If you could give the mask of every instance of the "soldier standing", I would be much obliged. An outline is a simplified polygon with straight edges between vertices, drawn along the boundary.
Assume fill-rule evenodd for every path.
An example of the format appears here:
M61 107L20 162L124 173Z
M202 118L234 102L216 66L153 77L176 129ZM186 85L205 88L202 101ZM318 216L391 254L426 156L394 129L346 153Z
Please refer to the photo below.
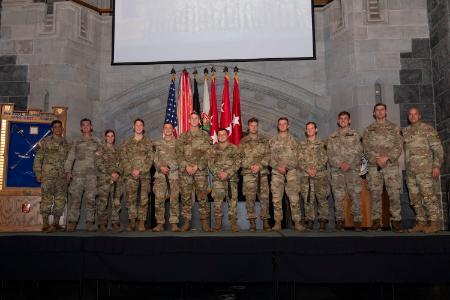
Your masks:
M179 205L179 185L178 166L176 158L175 149L176 140L173 134L173 125L170 123L165 123L163 127L163 138L155 143L155 153L154 164L156 169L155 178L153 189L155 196L155 212L157 224L153 231L159 232L164 230L165 217L164 219L166 194L170 196L170 215L169 222L171 225L171 231L175 232L179 232L180 228L178 227L180 210Z
M107 231L108 221L108 213L107 209L109 197L112 194L111 217L112 229L114 233L121 232L119 216L121 208L121 197L123 193L123 185L121 176L119 175L123 173L121 166L119 151L115 144L115 134L114 130L106 130L104 135L105 139L105 144L101 146L100 155L96 157L95 163L98 171L97 181L98 201L99 230L103 232Z
M269 224L269 193L268 166L270 158L270 150L268 140L258 134L258 118L252 118L248 120L248 126L249 134L240 141L240 147L242 155L243 193L246 199L246 206L248 218L250 225L250 231L256 231L256 217L255 206L256 196L257 194L261 205L260 217L263 222L263 230L268 231L272 230Z
M403 135L405 148L406 170L406 178L411 204L416 212L416 224L409 232L419 232L432 233L440 231L440 222L441 216L439 203L433 187L433 180L438 181L440 174L440 168L442 164L444 153L442 145L436 130L430 125L421 122L421 115L418 108L413 107L409 109L408 114L409 126L403 130Z
M340 231L344 229L344 199L347 192L352 202L351 208L354 221L355 230L359 230L361 225L360 197L361 189L361 179L359 175L362 154L363 150L360 135L354 130L350 128L351 123L350 112L343 111L338 114L337 124L339 129L329 136L327 143L327 151L328 159L331 170L331 182L335 208L336 230Z
M297 159L298 144L294 136L288 133L289 125L289 120L285 117L280 117L277 123L278 135L272 138L269 142L271 156L270 159L270 165L272 168L272 174L271 187L273 198L275 224L272 229L276 231L281 230L281 222L283 218L282 201L285 190L289 200L292 217L295 224L295 229L299 231L304 231L305 229L301 224L299 201L299 195L297 169L298 166Z
M62 134L63 130L62 122L58 120L54 120L51 124L52 135L41 141L39 149L34 160L33 168L37 181L41 183L41 193L40 210L43 220L42 232L49 232L60 231L63 229L59 224L60 218L63 214L63 210L66 204L67 196L67 183L65 178L64 165L68 152L69 146ZM48 219L49 215L53 215L53 224L50 226Z
M123 170L123 174L127 195L128 224L127 231L134 231L136 228L136 219L139 220L137 230L141 232L146 231L145 222L147 219L150 184L150 169L152 165L154 155L151 140L145 136L144 123L143 119L137 118L133 124L134 135L126 139L123 143L121 149L121 159ZM140 190L140 195L137 194Z
M237 211L238 189L238 173L241 163L241 157L239 149L233 144L229 143L228 138L228 132L225 128L220 128L217 133L218 135L218 144L212 146L212 147L208 152L208 165L213 177L213 181L212 196L214 200L214 214L215 224L213 229L216 231L220 231L222 227L223 208L222 210L223 199L226 198L228 203L228 215L231 231L236 232L240 230L237 224Z
M328 183L326 166L328 159L324 142L317 137L318 128L315 122L308 122L305 127L306 140L299 142L298 160L299 164L300 188L301 193L305 206L305 212L307 229L312 230L315 218L315 213L314 209L315 199L317 199L317 203L320 231L325 231L328 220L329 213L327 195L328 197Z
M374 106L373 114L376 121L367 127L363 136L363 146L368 158L368 185L372 201L372 226L371 230L379 230L381 226L381 200L383 189L383 183L385 186L389 196L390 206L390 211L392 222L392 231L402 232L401 219L400 190L401 185L398 160L402 150L402 140L399 127L386 119L387 114L386 105L383 103L379 103Z
M199 203L199 211L203 231L210 231L208 220L209 218L209 210L207 200L208 179L207 158L206 154L210 146L210 138L208 134L199 128L199 115L193 111L190 116L190 128L188 132L181 134L176 143L176 155L180 171L180 187L182 203L182 214L184 223L181 231L189 231L193 205L192 193L194 189Z
M86 227L87 231L96 231L95 224L95 219L96 207L95 202L97 175L95 165L95 158L99 153L101 146L100 140L92 135L93 128L91 120L85 118L80 121L80 125L82 134L81 138L74 141L70 148L64 167L67 179L70 183L69 192L71 196L68 219L67 231L71 232L75 230L80 216L80 208L83 195L86 202Z

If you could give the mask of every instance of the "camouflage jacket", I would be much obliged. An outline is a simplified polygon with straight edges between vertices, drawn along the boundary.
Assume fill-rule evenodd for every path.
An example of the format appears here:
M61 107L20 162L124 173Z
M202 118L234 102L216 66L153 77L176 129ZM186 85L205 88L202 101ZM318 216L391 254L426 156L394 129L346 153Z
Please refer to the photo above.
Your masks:
M150 178L150 169L152 165L154 156L153 146L151 140L145 136L140 140L136 140L133 136L126 139L123 143L120 150L121 156L121 162L123 170L123 177L130 177L133 170L136 169L140 171L140 178Z
M398 165L398 159L402 152L402 144L403 142L399 127L390 121L387 120L383 123L373 123L367 127L363 135L363 146L364 150L367 154L369 166L376 166L376 157L382 155L387 156L389 159L388 165Z
M308 176L307 171L310 168L315 168L317 171L317 176L326 176L326 167L328 159L326 149L325 143L321 140L316 138L315 140L304 140L299 142L298 153L298 163L300 171L300 176Z
M206 155L208 150L211 146L209 134L200 129L196 132L190 131L181 134L176 143L176 155L179 167L181 173L186 174L186 167L195 165L199 166L196 175L207 175L207 166L208 164Z
M220 180L218 176L219 172L225 172L229 175L228 178L232 181L238 181L238 171L240 167L241 163L241 153L238 147L234 144L228 143L228 145L223 149L220 148L218 144L213 145L209 150L207 155L208 159L208 166L215 180Z
M261 136L257 135L256 138L252 138L249 134L240 140L240 148L242 155L242 175L253 174L250 167L256 164L259 165L261 175L268 175L268 168L270 157L270 149L269 144L267 139Z
M442 163L443 163L444 153L443 147L437 132L433 127L423 122L416 123L418 124L408 126L402 130L405 152L406 168L407 172L418 173L430 173L433 167L441 167Z
M101 149L101 143L99 139L93 136L87 137L83 137L83 136L73 142L71 146L65 163L64 168L66 172L71 172L75 175L96 175L95 159L97 155L96 153Z
M50 177L51 178L59 178L57 177L65 178L64 164L69 150L69 145L64 138L59 138L54 136L50 136L45 138L41 141L39 150L37 152L34 160L33 169L37 178L41 176L44 178Z
M123 171L121 166L119 149L115 146L109 147L103 144L100 150L101 154L96 157L95 162L98 173L98 177L101 178L109 179L114 171L115 172L122 175Z
M155 152L154 163L156 170L155 177L166 177L160 170L160 166L166 166L170 168L169 178L174 179L178 178L178 166L175 149L176 142L175 138L169 141L164 140L166 139L162 139L154 142L155 148Z
M279 135L276 136L270 139L269 143L270 151L270 165L272 168L272 172L278 172L277 169L280 166L285 166L289 170L298 169L297 155L298 147L298 143L294 136L289 133L285 139L281 139Z
M341 164L345 162L351 165L351 170L359 172L360 170L361 160L363 149L361 142L361 138L357 131L350 129L347 131L341 133L339 130L330 135L327 142L327 151L328 161L331 168L335 169L339 169Z

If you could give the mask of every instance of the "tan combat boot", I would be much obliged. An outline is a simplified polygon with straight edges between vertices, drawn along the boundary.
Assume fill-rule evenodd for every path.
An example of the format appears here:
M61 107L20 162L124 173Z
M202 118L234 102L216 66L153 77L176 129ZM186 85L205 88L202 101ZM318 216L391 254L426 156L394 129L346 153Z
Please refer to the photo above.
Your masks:
M95 232L97 231L97 227L96 229L94 222L86 222L86 230L89 232Z
M107 218L102 217L101 219L100 217L99 224L98 228L100 232L107 232L107 228L108 224Z
M394 232L403 233L404 231L401 225L401 221L392 221L392 231Z
M176 223L171 223L171 231L174 232L180 232L181 230L178 226L178 224Z
M129 219L128 225L127 227L127 231L130 232L135 231L136 224L136 220L134 219Z
M237 220L235 218L231 218L233 219L230 219L230 228L232 232L239 232L240 230L239 225L238 227Z
M327 227L327 225L328 221L324 219L319 219L319 231L322 232L326 231Z
M66 231L69 232L74 232L76 229L77 223L73 222L68 222L67 225Z
M306 223L305 229L309 231L313 230L314 226L314 222L311 220L307 220Z
M302 232L306 230L306 228L302 225L300 221L298 222L294 222L294 228L297 232L298 231Z
M112 223L112 231L113 233L117 233L121 232L121 230L120 223Z
M424 232L427 226L427 222L425 221L417 221L414 227L408 230L408 232L413 233Z
M372 221L372 226L370 227L370 231L379 231L381 228L381 224L380 219L376 219Z
M49 233L52 232L58 232L63 231L63 227L59 225L60 216L54 216L52 225L50 227L48 231Z
M264 219L263 222L263 230L267 232L272 230L271 225L270 227L269 221L268 219Z
M281 221L275 221L275 224L272 228L273 231L280 231L281 229Z
M210 232L211 230L211 228L210 227L207 219L201 219L201 225L202 231L206 232Z
M254 232L256 231L256 221L255 219L251 219L249 220L250 226L249 231Z
M48 220L48 215L42 215L43 221L43 223L41 229L42 232L48 232L50 228L49 219Z
M440 221L430 221L430 224L425 228L424 228L423 232L426 233L436 233L440 231L441 231Z
M337 220L335 224L335 231L340 232L338 231L343 231L344 229L344 224L343 220Z
M186 232L190 230L190 220L186 218L184 218L183 225L181 230L184 232Z
M160 232L164 231L164 225L162 223L158 223L152 230L154 232Z
M215 220L213 230L216 232L220 232L222 229L222 217L215 217Z
M146 231L145 224L145 220L139 220L138 227L137 225L137 230L140 232L144 232Z

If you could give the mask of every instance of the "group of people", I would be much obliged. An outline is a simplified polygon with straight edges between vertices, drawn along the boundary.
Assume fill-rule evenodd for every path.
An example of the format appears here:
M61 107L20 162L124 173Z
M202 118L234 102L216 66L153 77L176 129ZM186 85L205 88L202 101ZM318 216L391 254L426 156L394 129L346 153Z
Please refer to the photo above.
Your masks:
M361 230L360 194L361 190L360 165L364 152L368 159L368 187L370 192L372 225L369 230L381 230L381 199L384 186L389 196L392 231L404 232L401 221L399 157L404 149L406 165L406 178L411 203L416 215L416 225L409 231L431 233L441 230L440 205L433 188L433 181L438 180L444 155L442 145L435 128L422 122L419 108L410 108L408 114L409 126L402 130L387 119L386 104L379 103L374 106L373 115L376 121L366 128L361 136L351 126L350 113L343 111L338 114L337 123L338 129L325 141L318 138L317 123L308 122L305 127L305 140L298 141L289 131L289 120L283 116L277 120L277 136L267 139L258 133L258 118L248 119L248 133L237 146L228 141L229 133L224 127L217 130L218 142L212 146L209 134L200 128L200 116L194 112L190 115L190 129L175 139L171 123L163 124L163 139L154 142L144 135L144 120L136 119L133 125L134 134L119 147L115 145L115 134L113 130L106 130L104 143L92 135L92 122L88 119L81 119L81 137L69 145L63 137L62 123L56 119L51 125L53 134L42 141L33 163L37 180L42 183L42 196L40 211L43 218L43 231L51 232L64 230L59 224L67 199L67 188L70 195L66 231L75 231L80 215L81 199L86 203L86 231L108 231L108 203L111 196L111 223L113 233L122 231L119 216L122 199L126 199L128 218L127 231L145 231L150 192L151 166L155 167L153 190L155 197L155 213L157 225L151 230L158 232L165 230L165 199L170 199L169 228L174 232L190 230L194 198L198 199L198 210L203 231L222 231L223 201L227 200L230 229L235 232L240 230L237 221L238 184L240 171L243 180L242 191L245 198L250 231L255 231L258 215L255 209L256 197L260 202L260 214L264 231L280 231L283 218L282 200L285 193L288 199L295 231L313 230L314 222L318 220L320 232L326 230L330 212L327 198L331 190L333 194L336 232L344 230L344 197L349 194L355 230ZM208 176L212 176L212 192L214 221L211 229L208 200ZM275 224L270 226L269 201L271 191ZM53 215L53 223L49 223L49 215ZM180 213L183 220L180 227ZM303 216L301 202L304 208Z

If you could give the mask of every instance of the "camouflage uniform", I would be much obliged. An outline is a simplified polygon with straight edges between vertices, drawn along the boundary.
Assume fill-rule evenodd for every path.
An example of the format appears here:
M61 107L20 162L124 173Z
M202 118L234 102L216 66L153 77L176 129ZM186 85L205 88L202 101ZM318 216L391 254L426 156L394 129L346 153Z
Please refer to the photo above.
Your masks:
M112 173L122 174L123 172L121 167L119 149L115 146L108 147L107 145L103 145L101 149L101 155L97 156L95 162L98 172L97 181L98 203L98 214L100 219L106 220L108 215L107 207L108 205L109 195L112 195L111 222L114 223L119 223L119 216L121 208L121 197L123 193L123 182L120 176L115 183L111 178Z
M327 149L328 161L331 169L331 182L333 195L335 206L335 217L336 221L344 221L344 199L347 192L352 202L352 214L355 222L361 222L360 198L361 188L361 179L359 175L362 154L363 150L360 136L353 128L343 132L338 130L329 136L327 143ZM340 165L344 162L348 163L351 167L345 172L340 169Z
M69 213L68 217L69 223L77 223L80 215L80 207L83 194L86 201L86 222L91 223L95 223L95 217L96 207L95 202L97 175L95 165L96 152L101 148L101 143L99 139L92 136L86 137L82 136L71 145L64 167L66 173L71 172L73 176L69 187L69 191L71 196L71 204L69 208Z
M66 159L69 148L67 141L63 137L51 136L45 138L41 143L34 160L33 169L36 177L42 177L41 187L42 191L41 195L40 210L41 215L46 216L53 214L55 219L59 220L63 213L67 198L67 183L64 168L64 163Z
M434 191L433 186L432 168L436 167L440 168L443 161L444 151L438 135L435 129L431 125L420 122L403 129L403 135L405 148L406 170L406 177L411 203L416 213L416 219L419 221L437 221L441 219L440 207L439 202Z
M300 222L299 194L298 177L297 170L298 166L297 161L297 156L298 144L295 138L289 133L286 138L282 139L279 135L270 139L269 144L271 153L270 164L272 171L271 188L273 197L274 217L275 221L282 221L283 219L282 201L285 189L286 189L286 193L289 198L292 218L294 222ZM285 166L287 170L287 173L283 175L276 169L281 165Z
M127 201L128 219L133 220L138 219L142 221L147 220L149 194L150 188L150 169L152 165L154 154L151 140L144 135L138 142L133 136L126 139L121 146L121 160L123 171L123 177L125 185L127 197ZM132 172L135 168L140 171L140 175L137 180L132 177ZM140 198L138 195L139 185L140 187Z
M268 140L260 136L253 138L249 135L240 140L240 147L242 155L243 193L246 199L246 206L248 219L256 219L255 202L257 193L261 205L260 216L261 220L267 220L270 218L269 211L269 186L268 175L269 173L268 168L270 157L270 150ZM256 164L261 168L258 174L254 174L251 170L251 166Z
M156 220L158 224L165 224L165 205L166 195L169 195L170 199L170 212L169 223L174 224L178 224L180 211L179 204L179 183L178 166L175 151L176 140L174 139L167 141L165 139L155 142L155 153L154 164L156 169L155 178L153 189L155 196L155 210ZM163 174L159 168L163 166L169 167L170 171L168 175Z
M299 142L298 156L299 168L300 189L305 205L305 215L307 221L314 221L315 217L314 206L315 199L317 198L318 217L322 220L328 220L329 212L327 196L328 196L328 183L326 165L328 160L324 141L317 139L313 140L305 140ZM317 172L316 177L309 177L307 171L310 168L315 168Z
M215 144L208 152L208 166L213 176L213 181L212 196L214 200L214 214L215 218L219 218L223 217L222 203L224 198L227 198L228 204L228 216L229 220L236 220L237 216L238 186L238 173L241 163L241 155L239 150L235 144L228 143L224 149L220 148L220 144ZM226 172L229 178L225 181L221 180L218 175L221 172Z
M400 188L401 186L398 159L402 151L402 138L398 126L387 120L383 123L373 123L366 128L363 137L363 146L368 158L368 185L372 201L372 220L381 220L381 200L383 189L383 182L389 195L391 217L393 221L401 221ZM390 157L385 168L379 168L376 163L376 156L384 155Z
M210 147L210 136L204 131L199 129L197 132L190 131L183 133L178 139L176 143L176 155L180 171L180 187L182 202L182 217L188 220L191 220L193 203L192 194L194 187L199 203L199 212L201 221L209 219L209 210L207 200L208 179L207 158L207 152ZM198 169L194 176L190 176L186 171L186 167L192 165L197 165Z

